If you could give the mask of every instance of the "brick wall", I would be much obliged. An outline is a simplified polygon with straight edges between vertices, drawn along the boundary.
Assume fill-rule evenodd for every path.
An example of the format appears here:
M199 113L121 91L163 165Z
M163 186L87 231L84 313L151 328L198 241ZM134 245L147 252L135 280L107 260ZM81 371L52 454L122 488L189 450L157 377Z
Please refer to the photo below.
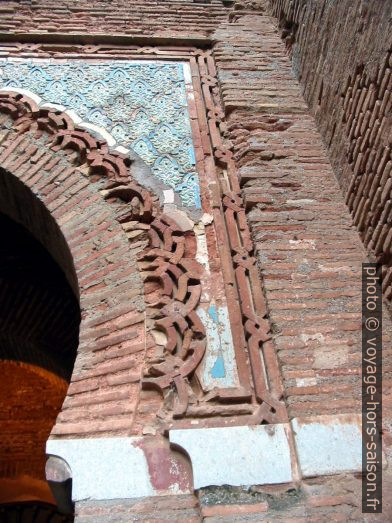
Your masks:
M239 9L231 23L222 25L215 34L215 52L225 108L228 115L228 137L232 142L261 270L263 274L277 349L286 386L287 399L290 416L360 411L360 333L361 263L366 259L365 252L355 231L321 140L291 71L291 64L278 37L272 19L261 12L250 14Z
M262 5L249 2L238 7L231 16L231 23L222 25L215 34L215 51L224 104L228 121L228 137L232 140L239 174L263 277L286 391L289 416L313 415L317 413L360 411L360 334L361 264L366 258L364 249L354 229L324 146L302 97L299 84L295 81L290 60L278 38L275 22ZM289 510L291 518L312 517L316 521L325 519L338 521L367 520L353 506L360 501L360 482L352 478L301 482L306 508L301 507L302 502ZM390 323L385 320L385 412L384 417L386 446L390 440L389 426L390 384L389 366L390 356ZM391 486L390 474L384 473L384 497ZM354 500L347 498L344 483L354 493ZM274 513L274 518L286 520L287 515ZM328 495L333 491L344 496L338 499ZM384 514L388 514L392 507L386 507ZM316 491L320 498L312 499ZM258 513L254 520L263 519Z
M38 367L18 362L8 361L0 361L2 379L0 385L0 396L1 450L0 477L14 477L25 475L45 481L45 445L62 403L68 386L66 381Z
M105 0L92 2L88 0L80 0L76 2L72 0L57 2L53 0L42 2L34 0L21 0L13 2L2 2L0 6L0 32L25 33L43 32L52 33L74 33L123 34L136 36L172 37L179 34L182 38L201 37L211 34L218 23L227 17L228 9L227 5L233 3L220 0L193 1L185 0L137 0L130 3L125 0Z
M360 352L361 342L361 262L366 260L366 255L343 199L324 145L302 97L299 84L295 81L290 60L278 38L275 23L266 9L250 13L250 5L240 7L231 15L231 23L222 25L215 34L216 43L214 49L228 124L228 138L232 140L250 225L256 245L283 375L290 417L336 412L359 412L361 408ZM337 515L335 503L345 505L348 501L329 499L312 500L304 482L306 503L319 515L314 518L335 518L347 521L366 516ZM386 316L384 353L385 441L387 446L391 436L388 430L390 397L390 324ZM351 478L350 482L359 501L360 483ZM385 472L384 481L385 493L391 486L391 477ZM320 491L327 492L327 480L319 480ZM338 492L345 492L338 480L335 484ZM290 514L299 517L299 507Z
M284 381L290 417L316 414L358 412L360 407L360 264L367 256L355 230L315 124L309 113L274 21L260 2L238 2L230 13L219 3L200 5L182 1L164 20L159 30L155 32L156 12L143 10L143 20L133 13L126 29L131 34L150 34L180 38L189 36L192 26L177 25L181 14L198 9L199 34L211 36L227 123L226 139L231 141L259 265L264 278L270 317ZM74 191L65 186L52 198L48 193L54 188L50 179L40 181L49 188L43 193L46 204L63 227L74 258L83 292L91 293L83 303L90 316L86 319L86 327L105 327L99 340L87 330L81 346L74 379L65 406L54 432L59 435L128 434L136 402L139 376L133 366L139 370L138 349L142 346L139 314L134 296L141 296L140 283L135 274L131 283L110 277L99 284L86 275L86 262L94 265L92 271L105 271L106 258L89 259L91 244L102 223L110 222L113 231L99 245L99 249L118 240L117 252L133 267L132 256L123 254L125 238L121 239L115 219L99 200L100 181L95 182L94 193L83 184ZM360 482L356 476L319 478L282 488L254 490L260 494L245 498L239 493L200 493L200 502L191 497L148 500L122 504L82 503L77 508L78 520L86 522L113 521L131 513L134 520L148 521L160 514L163 520L256 521L270 520L295 521L359 521ZM30 9L45 9L41 4L21 3L20 12L9 11L10 18L25 32L34 29ZM89 15L84 19L78 17L77 32L98 32L96 22ZM390 390L390 348L385 346L385 393ZM78 215L85 201L92 205L86 221ZM118 33L118 25L109 21L99 27ZM389 418L385 415L385 440L390 443ZM160 2L153 9L173 8L176 3ZM17 3L3 2L2 9L15 10ZM119 328L124 330L124 339L116 338ZM391 480L386 472L385 487L390 488ZM385 330L387 335L391 327L386 318ZM386 393L384 405L389 406L390 398ZM64 2L60 9L69 9Z
M384 294L388 301L392 296L391 229L390 225L391 201L391 124L390 112L392 101L391 88L392 84L391 63L392 41L390 27L390 5L386 2L375 1L371 2L345 0L336 2L305 0L270 0L272 11L279 21L280 30L292 58L293 68L300 81L305 99L314 115L325 144L328 148L331 161L361 238L372 257L384 265Z

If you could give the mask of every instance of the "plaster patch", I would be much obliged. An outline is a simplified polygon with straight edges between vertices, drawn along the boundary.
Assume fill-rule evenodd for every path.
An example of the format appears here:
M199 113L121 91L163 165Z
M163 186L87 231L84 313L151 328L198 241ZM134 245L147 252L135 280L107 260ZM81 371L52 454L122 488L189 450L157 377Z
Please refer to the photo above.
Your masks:
M304 239L306 240L289 240L289 244L290 244L292 249L298 249L298 250L302 249L306 249L310 248L314 250L316 249L316 244L315 240L310 240Z
M188 84L192 85L192 78L191 69L188 63L183 63L183 70L184 80L186 84Z
M168 190L163 190L164 203L167 204L174 204L174 191L170 189Z
M300 206L304 205L311 204L315 203L315 200L311 199L300 199L296 200L290 199L285 202L289 205L296 205Z
M192 230L194 226L194 223L188 216L185 212L179 209L175 205L168 203L170 204L165 204L163 210L164 210L164 214L171 218L182 231L184 232Z
M337 274L343 272L353 272L353 268L349 266L331 267L326 266L319 264L319 270L322 272L336 272Z
M208 225L212 223L213 221L213 216L211 214L205 213L202 216L201 220L204 225Z
M130 149L127 148L123 146L119 145L118 145L113 149L116 151L121 154L128 155L130 153Z
M204 225L200 223L200 224L195 225L194 229L197 245L196 260L203 266L205 270L208 274L210 273L208 252L207 241L205 233L205 229Z
M317 385L317 378L313 377L310 377L306 378L297 378L296 381L296 386L299 387L304 387L313 386Z
M152 337L153 335L154 340L157 345L165 346L167 342L167 335L162 331L158 331L160 330L153 329L151 332Z
M339 346L335 347L327 346L322 346L318 347L314 350L314 368L321 369L328 369L335 368L343 366L348 362L349 356L349 346Z
M306 343L309 341L316 341L320 343L323 343L325 340L324 336L320 333L317 333L313 334L301 334L300 337L303 342Z

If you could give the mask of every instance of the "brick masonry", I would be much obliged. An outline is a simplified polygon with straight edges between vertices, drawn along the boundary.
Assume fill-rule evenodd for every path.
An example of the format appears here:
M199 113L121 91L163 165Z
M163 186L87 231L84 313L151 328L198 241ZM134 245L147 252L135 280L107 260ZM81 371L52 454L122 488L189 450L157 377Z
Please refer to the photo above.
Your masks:
M253 487L247 489L224 487L213 487L201 490L193 496L190 495L148 498L110 502L83 502L79 504L76 513L78 521L85 523L105 523L124 522L130 513L133 521L183 521L216 523L276 521L287 523L299 523L327 521L337 523L369 521L377 521L377 519L364 519L357 506L358 501L356 497L360 489L360 478L344 475L303 481L299 487Z
M20 475L27 474L38 479L44 478L45 462L45 445L67 390L67 382L38 367L15 361L1 361L1 370L3 378L1 382L1 398L8 398L6 403L1 402L2 453L0 477L14 478Z
M132 10L125 0L108 1L103 0L92 3L87 0L78 1L76 6L73 0L58 2L41 2L33 0L22 0L13 2L2 2L0 9L1 22L0 31L11 32L15 34L44 32L51 33L110 34L123 34L134 36L172 38L174 34L186 39L205 37L212 34L217 24L225 19L232 2L219 0L174 0L161 2L156 0L138 0L132 3ZM182 29L185 23L187 30Z
M249 12L255 5L241 6L231 16L231 23L220 27L216 33L215 53L228 125L228 135L232 141L239 174L248 210L248 218L257 248L285 386L289 416L360 411L360 296L361 290L360 267L366 256L358 236L355 232L323 145L301 95L298 83L294 80L289 58L278 41L275 22L263 12ZM386 318L384 389L385 397L385 427L389 425L390 386L388 366L390 355L390 324Z
M391 120L390 116L392 100L391 93L392 80L391 67L392 38L390 32L390 7L387 2L352 2L348 0L329 2L270 0L272 11L279 20L280 31L292 58L293 68L301 84L304 96L314 116L329 154L336 175L342 188L355 225L371 257L384 265L384 294L389 303L392 297L391 225Z
M272 18L236 10L233 22L217 30L215 52L222 89L223 101L228 117L228 137L233 141L234 155L248 211L248 218L257 248L260 266L264 279L281 367L286 385L287 400L291 416L356 411L360 404L360 267L365 258L365 252L354 229L314 123L301 96L299 87L292 74L290 62L278 40Z
M263 276L274 341L284 382L288 417L360 412L360 265L366 254L346 207L324 146L292 72L290 59L264 2L237 2L231 11L221 3L157 2L131 14L124 29L105 12L105 19L99 18L102 3L86 6L77 15L65 1L57 12L34 2L2 2L3 32L21 33L20 39L34 39L36 31L57 32L56 17L67 17L67 24L61 23L61 31L143 34L178 39L189 37L191 24L184 30L178 23L177 13L183 8L198 25L198 37L208 35L211 39L227 126L224 136L231 145L260 269ZM137 348L144 346L142 284L136 270L130 275L122 271L133 266L138 247L131 251L115 217L115 209L103 205L99 192L103 181L86 182L71 169L66 173L68 183L53 191L57 187L36 168L36 172L18 167L21 179L28 179L60 225L71 250L84 296L82 304L86 326L67 399L54 430L54 435L123 435L129 433L138 399L141 363ZM133 520L149 521L159 516L162 520L227 521L375 521L360 514L360 478L353 475L308 480L281 488L253 488L250 494L237 489L200 491L196 497L174 497L111 504L86 502L77 506L78 522L123 521L131 514ZM385 317L384 408L386 455L389 462L390 426L390 323ZM16 145L10 130L0 151L10 168L26 146L33 146L33 136ZM90 261L89 252L98 250L93 241L99 241L98 248L115 248L115 261L99 256ZM52 152L39 163L39 169L57 156L68 163L73 153ZM160 397L154 394L145 398L146 411L152 416ZM332 164L346 170L347 160L331 150ZM318 122L327 121L320 116L335 104L331 101L315 115ZM118 273L104 274L108 263L118 263ZM384 480L385 492L391 491L390 473L386 470ZM386 493L384 515L392 514ZM165 13L158 31L154 28L163 9ZM348 187L348 178L341 175L340 180L342 187ZM33 15L41 10L46 13L43 20ZM334 125L332 117L325 125L329 130ZM92 269L86 272L86 257ZM290 32L284 36L290 45ZM322 93L335 92L324 87ZM124 337L117 338L119 327ZM114 12L118 5L111 3Z

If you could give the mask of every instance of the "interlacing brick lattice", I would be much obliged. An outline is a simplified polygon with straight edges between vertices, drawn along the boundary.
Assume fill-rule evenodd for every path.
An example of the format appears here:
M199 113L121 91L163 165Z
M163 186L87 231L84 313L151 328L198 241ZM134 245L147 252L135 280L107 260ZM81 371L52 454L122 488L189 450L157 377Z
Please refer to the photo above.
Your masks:
M0 112L10 115L19 134L33 130L50 135L52 140L49 146L52 150L73 150L78 152L79 164L88 166L89 175L106 175L107 185L102 193L108 201L123 202L125 211L117 218L130 239L138 235L146 244L138 262L144 279L148 318L147 331L156 330L163 332L166 340L163 350L157 349L147 360L143 388L158 388L165 396L165 405L160 415L160 425L166 430L172 427L188 427L191 419L198 418L198 426L211 426L283 422L287 418L277 357L272 339L261 279L253 253L253 245L247 223L243 201L230 144L225 142L226 125L221 105L214 61L211 51L195 49L135 48L127 49L128 55L147 58L169 57L190 61L195 103L190 109L198 172L200 177L203 211L213 216L211 234L215 235L218 259L229 313L240 386L204 391L197 378L197 369L206 351L206 336L205 329L196 311L202 291L202 266L195 258L196 238L193 230L185 231L162 210L157 198L134 181L130 182L131 162L125 155L110 150L106 142L93 137L85 130L77 127L67 114L55 109L40 108L30 99L14 92L3 92L0 96ZM80 46L76 56L110 57L117 51L106 48ZM39 57L38 45L34 47Z

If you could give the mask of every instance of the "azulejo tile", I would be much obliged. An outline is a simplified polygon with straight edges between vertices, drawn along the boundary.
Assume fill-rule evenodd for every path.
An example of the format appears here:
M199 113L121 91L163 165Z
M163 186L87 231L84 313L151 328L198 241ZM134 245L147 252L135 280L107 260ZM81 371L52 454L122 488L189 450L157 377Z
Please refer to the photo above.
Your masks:
M30 60L14 62L0 59L0 87L23 88L39 95L45 102L60 104L73 111L84 121L105 128L120 145L133 148L151 168L155 176L177 192L185 206L200 208L200 193L198 176L196 172L191 130L187 104L183 67L182 63L119 61L88 63L78 60L71 60L67 62L43 61L38 63Z

